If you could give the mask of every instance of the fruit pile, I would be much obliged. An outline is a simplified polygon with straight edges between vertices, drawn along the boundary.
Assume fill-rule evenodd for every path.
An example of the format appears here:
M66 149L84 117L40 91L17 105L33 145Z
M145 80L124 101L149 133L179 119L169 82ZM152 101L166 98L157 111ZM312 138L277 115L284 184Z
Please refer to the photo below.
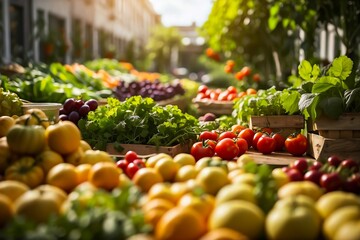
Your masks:
M232 86L230 86L226 89L224 90L219 88L217 89L210 89L205 85L201 85L198 89L197 95L195 99L198 100L220 101L225 102L230 102L238 98L240 98L247 95L251 95L256 94L256 90L252 88L249 88L245 91L239 91L236 87Z
M152 98L156 101L160 101L170 99L177 95L182 95L186 92L179 81L174 81L170 83L162 83L158 80L151 81L149 80L144 80L142 81L134 81L130 82L120 81L116 88L113 89L113 95L121 101L125 101L128 98L132 96L139 95L143 97L143 98L148 97Z
M288 176L291 181L310 181L322 187L328 192L337 190L341 190L358 194L360 194L360 168L359 164L355 161L351 159L345 159L341 160L338 156L330 156L324 164L318 161L311 163L303 159L296 160L291 166L285 167L282 169Z
M63 106L59 111L59 120L63 121L68 120L74 123L76 125L81 118L86 118L86 117L90 111L95 111L98 106L98 101L94 99L91 99L84 102L82 99L67 98L63 104Z
M240 156L250 149L255 150L263 154L270 154L274 152L287 152L294 156L302 156L306 152L308 144L307 139L303 134L297 133L290 135L286 138L279 133L275 133L269 128L263 128L259 132L241 125L233 125L231 129L232 130L220 132L215 130L201 132L196 143L192 144L191 153L197 160L203 157L209 157L218 156L225 160L231 160Z

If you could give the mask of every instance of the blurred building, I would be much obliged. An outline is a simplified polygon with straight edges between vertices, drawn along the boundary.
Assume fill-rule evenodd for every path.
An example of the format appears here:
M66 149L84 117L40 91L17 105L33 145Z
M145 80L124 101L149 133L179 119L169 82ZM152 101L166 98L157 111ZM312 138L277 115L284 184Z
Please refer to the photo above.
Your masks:
M155 25L160 23L160 16L156 13L148 0L31 0L0 0L0 44L0 54L2 62L21 61L26 62L30 60L41 61L55 61L68 62L85 60L103 57L115 57L119 59L129 59L136 53L141 51L150 35L150 31Z

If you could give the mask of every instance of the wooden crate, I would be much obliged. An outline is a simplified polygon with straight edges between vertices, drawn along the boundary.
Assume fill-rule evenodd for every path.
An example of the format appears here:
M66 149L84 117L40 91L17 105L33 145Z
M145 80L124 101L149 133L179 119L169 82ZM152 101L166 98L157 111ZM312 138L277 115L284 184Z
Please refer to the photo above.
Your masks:
M314 131L320 135L326 138L337 139L343 139L360 138L360 113L347 113L340 116L339 119L330 119L325 117L321 117L317 119L312 123L308 124L312 127L311 131Z
M197 110L198 110L198 114L203 115L207 113L212 113L219 116L222 115L231 115L233 110L234 102L230 101L218 101L207 99L202 100L194 99L193 98L193 103Z
M175 96L173 98L161 101L156 102L161 106L171 105L175 105L184 112L187 109L188 105L188 99L184 96Z
M174 146L160 146L158 147L153 145L133 144L120 144L123 149L124 150L120 151L116 150L115 146L113 143L107 144L107 148L106 151L111 155L121 157L125 155L127 151L134 151L140 156L146 156L154 154L162 153L166 153L173 157L174 156L180 153L189 153L192 145L191 142L187 142L189 143L182 144L178 144Z
M292 133L299 131L305 127L305 121L302 115L274 115L270 116L251 116L250 118L249 127L253 129L258 128L266 128L264 127L270 128L274 131L272 132L277 132L281 133L284 137L286 137Z
M343 159L350 158L359 162L360 164L360 138L336 139L327 138L317 134L309 133L308 138L309 143L308 154L313 157L317 160L324 162L329 156L335 155Z

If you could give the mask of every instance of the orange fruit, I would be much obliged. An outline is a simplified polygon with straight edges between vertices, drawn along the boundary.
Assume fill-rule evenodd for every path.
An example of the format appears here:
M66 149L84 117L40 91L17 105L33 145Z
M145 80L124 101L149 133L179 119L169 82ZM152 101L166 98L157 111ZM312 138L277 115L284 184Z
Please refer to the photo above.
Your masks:
M64 159L65 161L66 162L75 165L73 166L77 166L82 163L82 160L85 154L83 148L81 147L77 147L79 148L75 151L69 154L65 155Z
M214 208L215 204L215 200L214 196L205 193L198 196L192 193L188 193L184 195L179 199L178 206L187 207L191 208L198 212L204 219L204 220L208 220L207 219Z
M80 146L84 152L87 150L91 150L92 149L89 143L84 140L80 140Z
M111 162L98 162L93 165L89 172L89 174L88 178L90 183L99 188L102 188L107 190L111 190L119 185L120 180L119 176L121 172L120 170L115 163Z
M200 238L206 231L206 226L205 222L198 212L190 208L175 207L165 213L160 219L157 223L155 230L155 235L156 239L161 240L185 240L183 239L192 240L196 240Z
M154 169L160 173L164 180L165 181L173 181L176 175L176 174L180 167L181 166L172 159L168 159L164 158L166 159L161 159L157 161L154 167Z
M176 204L177 199L175 194L172 191L170 187L172 186L170 185L172 184L160 182L162 183L157 183L152 186L149 190L147 195L149 199L152 199L159 198L168 200Z
M163 182L163 178L162 177L155 169L150 168L146 167L148 168L142 168L138 170L135 174L132 179L133 183L137 186L144 192L148 192L149 190L154 184Z
M19 197L27 191L31 189L25 184L21 182L13 180L3 180L5 181L0 181L0 194L6 195L9 199L13 202Z
M50 149L63 155L69 154L76 151L79 148L81 139L81 133L77 126L73 123L69 121L61 121L57 123L46 128L45 135L48 145Z
M198 171L196 169L194 165L184 165L186 166L182 166L177 172L175 176L175 177L174 181L179 182L184 182L190 179L195 179L197 175Z
M161 209L167 211L175 207L175 204L172 202L166 199L158 198L154 199L151 199L149 200L143 205L142 210L145 212L149 211L152 209Z
M64 161L62 156L58 153L51 150L45 150L38 155L36 156L36 160L38 163L38 164L43 170L45 174L46 175L49 171L51 168L60 163L63 163Z
M201 237L199 240L249 240L249 238L242 234L232 229L228 228L219 228L211 230Z
M2 227L11 220L14 215L14 208L12 204L11 199L5 195L1 194L0 195L0 227Z
M214 195L223 187L228 184L229 184L229 180L227 176L227 173L222 168L216 167L204 167L198 174L196 178L196 182L206 191L204 192Z
M69 163L61 163L51 168L47 176L46 180L47 184L52 185L58 187L66 192L69 192L73 190L79 183L79 176L77 170L75 166Z
M257 93L257 90L252 88L248 88L246 91L246 94L249 95L253 95Z
M81 164L77 166L76 167L78 173L79 179L79 183L84 183L82 182L88 181L88 179L89 173L92 167L92 165L90 164Z

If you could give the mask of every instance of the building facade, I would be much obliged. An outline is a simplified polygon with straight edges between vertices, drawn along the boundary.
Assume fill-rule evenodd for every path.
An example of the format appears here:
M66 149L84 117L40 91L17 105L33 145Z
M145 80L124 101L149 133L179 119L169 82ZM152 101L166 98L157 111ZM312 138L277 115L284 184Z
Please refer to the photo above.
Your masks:
M36 62L57 61L66 63L76 61L81 61L104 57L115 57L119 59L127 59L143 48L149 38L151 29L161 21L160 16L156 13L148 0L0 0L0 37L1 41L0 52L2 63L36 61Z

